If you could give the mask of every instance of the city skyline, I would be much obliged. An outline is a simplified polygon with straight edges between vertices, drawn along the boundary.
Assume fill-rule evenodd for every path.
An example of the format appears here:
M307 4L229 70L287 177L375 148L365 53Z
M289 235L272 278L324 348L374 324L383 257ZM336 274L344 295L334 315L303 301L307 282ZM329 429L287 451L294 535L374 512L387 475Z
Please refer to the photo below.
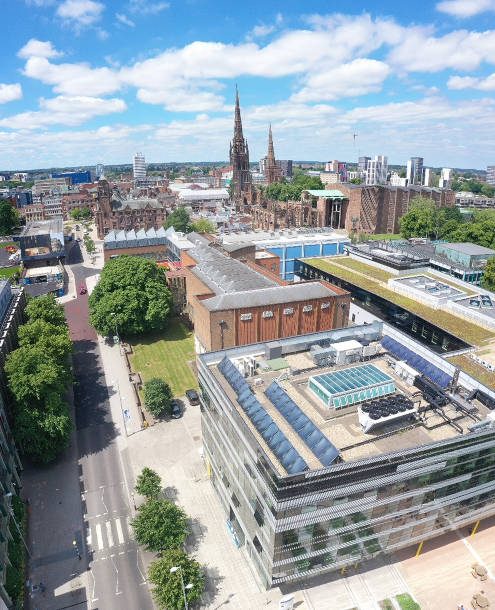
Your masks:
M495 158L495 72L495 29L485 29L495 5L478 0L450 0L433 4L420 1L414 22L404 8L388 1L375 6L355 2L348 8L353 14L328 14L325 2L315 2L308 16L292 0L270 10L256 1L245 7L191 0L183 4L141 0L127 2L82 0L24 0L5 7L6 22L22 23L22 28L7 28L0 91L0 167L9 170L58 166L129 163L137 149L151 162L227 161L237 83L239 87L244 133L249 143L252 162L266 154L266 134L271 121L278 158L332 159L358 160L358 156L387 155L391 164L405 165L410 157L423 156L426 166L487 168Z

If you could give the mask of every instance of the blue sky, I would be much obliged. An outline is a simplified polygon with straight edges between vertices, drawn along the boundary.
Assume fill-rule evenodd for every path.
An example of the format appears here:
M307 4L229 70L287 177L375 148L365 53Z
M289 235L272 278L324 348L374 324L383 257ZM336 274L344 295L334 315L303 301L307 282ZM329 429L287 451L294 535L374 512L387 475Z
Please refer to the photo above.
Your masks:
M460 0L368 3L296 2L177 0L3 0L4 23L0 80L0 170L130 161L135 151L143 151L148 162L226 160L233 124L233 102L236 82L239 87L244 128L253 161L266 153L268 122L272 122L276 154L280 158L354 161L360 155L386 154L391 163L405 164L410 156L423 156L426 165L483 168L495 162L495 0Z

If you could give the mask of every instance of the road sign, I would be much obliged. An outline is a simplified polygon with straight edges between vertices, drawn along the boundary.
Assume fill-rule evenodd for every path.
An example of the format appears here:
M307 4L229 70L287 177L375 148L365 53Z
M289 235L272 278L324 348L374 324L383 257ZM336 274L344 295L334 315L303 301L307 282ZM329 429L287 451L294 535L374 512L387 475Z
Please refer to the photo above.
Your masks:
M128 422L131 418L131 417L130 413L128 409L126 409L122 412L124 413L124 417Z

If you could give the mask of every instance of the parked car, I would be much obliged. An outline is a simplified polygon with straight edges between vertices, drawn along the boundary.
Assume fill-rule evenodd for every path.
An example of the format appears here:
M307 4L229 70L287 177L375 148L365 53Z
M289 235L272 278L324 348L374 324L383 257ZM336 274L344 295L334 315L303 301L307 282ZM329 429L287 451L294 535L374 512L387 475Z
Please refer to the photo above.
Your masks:
M88 292L86 287L82 286L80 288L79 294L82 295L87 294L87 292Z
M199 405L199 396L196 390L192 389L188 389L185 394L188 400L191 405Z
M171 417L175 419L181 418L182 414L182 410L180 405L177 400L172 400L170 404L171 410Z

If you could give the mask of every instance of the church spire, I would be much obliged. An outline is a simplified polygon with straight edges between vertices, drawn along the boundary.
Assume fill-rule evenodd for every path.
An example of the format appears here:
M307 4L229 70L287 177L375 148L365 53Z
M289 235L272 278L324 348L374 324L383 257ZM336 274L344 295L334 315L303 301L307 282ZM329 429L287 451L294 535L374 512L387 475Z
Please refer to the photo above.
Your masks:
M241 118L239 101L239 97L237 85L236 86L236 92L235 111L234 134L234 140L244 141L243 140L242 122Z
M269 129L269 133L268 150L266 164L266 168L265 172L266 174L267 184L269 185L275 182L281 182L281 171L279 166L277 165L275 157L273 141L271 125L270 122Z
M275 156L273 142L271 124L270 122L269 129L269 135L268 150L267 159L268 164L273 165L275 165Z
M243 205L250 204L252 199L252 180L249 165L249 152L247 142L243 135L238 90L236 84L235 114L234 125L234 133L230 148L230 160L232 167L233 199L236 205Z

